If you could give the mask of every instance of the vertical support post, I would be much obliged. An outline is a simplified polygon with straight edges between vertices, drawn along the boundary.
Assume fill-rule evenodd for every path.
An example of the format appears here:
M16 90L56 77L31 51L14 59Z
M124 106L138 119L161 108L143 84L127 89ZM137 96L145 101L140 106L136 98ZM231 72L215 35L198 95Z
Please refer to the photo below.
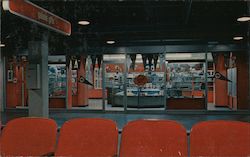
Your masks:
M0 52L0 90L1 88L0 93L0 112L4 110L5 99L4 95L5 91L4 84L4 77L5 79L4 75L5 71L4 67L5 68L4 64L5 64L3 55L2 54L1 49Z
M66 109L71 109L73 105L72 102L72 65L69 57L66 57L66 63L69 63L67 64L66 65L66 77L67 75L66 84Z
M125 58L124 67L125 65L124 79L123 86L124 84L123 90L124 88L124 93L123 102L125 114L127 111L127 87L128 81L127 83L128 79L127 81L128 70L129 71L128 67L127 63L128 65L128 59L130 59L128 54L126 52L125 54Z
M78 103L78 106L86 106L90 105L88 103L88 85L81 83L79 83L77 88L79 89L77 89L78 95L77 99ZM86 58L85 56L81 56L80 59L80 65L77 66L79 66L78 73L78 81L82 75L84 78L86 75L85 66L86 62Z
M102 110L105 111L106 109L105 103L105 99L107 99L106 96L107 98L106 91L106 84L105 77L106 73L105 64L106 64L103 60L102 67L102 106L103 104Z
M248 58L249 72L248 71L249 77L249 81L248 79L249 83L248 81L249 86L248 95L248 104L249 102L248 106L248 110L250 114L250 23L248 23L248 34L247 32L248 37L247 41L248 45ZM248 8L248 14L250 14L250 1L247 2Z
M4 71L5 66L4 65L3 66L4 62L2 51L2 49L0 46L0 89L4 89L2 90L0 90L0 118L1 116L1 111L3 111L4 105L4 95L5 91L4 84L4 73L5 69ZM1 17L2 3L0 3L0 41L1 39L1 34L2 36L1 29Z
M160 66L164 66L161 68L163 68L164 76L164 80L163 78L164 83L162 84L164 84L163 91L164 89L163 93L164 97L163 95L164 99L164 102L163 100L164 106L164 108L167 112L167 87L166 89L167 81L166 83L167 79L167 72L166 57L166 53L161 54L164 56L162 56L163 58L160 57L159 60L160 58ZM163 60L163 63L161 63L161 60Z
M22 102L21 106L24 107L25 105L25 96L24 92L25 88L24 83L24 67L25 66L21 65L21 82L22 80L21 85L21 102Z
M206 47L205 56L205 68L204 66L205 69L204 74L205 72L204 78L205 76L205 110L209 109L208 108L208 78L207 80L208 72L208 60L207 53L208 55L207 49Z
M29 96L29 116L44 117L48 117L49 115L49 109L48 88L48 40L47 36L46 36L43 41L33 41L29 42L29 61L27 77L27 83L29 91L28 90ZM32 73L32 72L36 72L37 73Z

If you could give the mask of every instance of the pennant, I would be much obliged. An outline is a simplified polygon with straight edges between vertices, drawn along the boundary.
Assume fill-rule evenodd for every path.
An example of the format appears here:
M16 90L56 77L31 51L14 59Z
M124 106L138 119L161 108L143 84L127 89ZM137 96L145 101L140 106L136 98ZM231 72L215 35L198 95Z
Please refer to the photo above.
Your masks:
M214 77L216 79L224 80L225 81L232 82L232 81L228 79L228 78L224 76L220 73L219 72L215 72Z
M85 80L87 79L82 76L80 76L80 78L78 82L81 83L88 84L86 85L95 86L87 80Z

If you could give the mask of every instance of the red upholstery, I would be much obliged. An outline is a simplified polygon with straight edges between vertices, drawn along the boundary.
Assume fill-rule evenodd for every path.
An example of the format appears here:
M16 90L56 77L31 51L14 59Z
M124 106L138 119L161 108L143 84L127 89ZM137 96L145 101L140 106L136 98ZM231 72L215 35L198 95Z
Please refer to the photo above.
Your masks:
M58 156L85 157L112 157L117 155L118 139L118 130L115 122L111 120L106 119L78 118L80 119L75 119L65 122L61 129L59 138L58 142L58 146L55 155Z
M231 121L209 121L203 122L197 124L192 128L190 136L190 154L192 157L203 156L208 156L239 157L243 157L250 156L250 123Z
M39 156L53 152L55 148L56 142L57 126L54 120L42 118L18 118L8 122L4 129L3 128L1 139L1 155L4 156Z
M186 129L180 124L174 121L162 120L138 120L128 123L124 128L122 134L121 144L120 151L120 157L168 157L187 156L188 152L187 139Z

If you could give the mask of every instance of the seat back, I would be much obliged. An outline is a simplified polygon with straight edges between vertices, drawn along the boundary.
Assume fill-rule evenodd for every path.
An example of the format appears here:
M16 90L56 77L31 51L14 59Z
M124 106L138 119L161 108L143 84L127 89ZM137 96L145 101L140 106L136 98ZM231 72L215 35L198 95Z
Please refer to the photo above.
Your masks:
M4 156L40 156L54 152L55 147L56 143L57 129L57 125L54 120L50 119L42 118L31 118L28 117L24 118L19 118L9 121L4 128L2 132L1 141L1 155Z
M220 121L211 121L201 122L192 127L190 135L190 154L192 157L201 156L238 156L242 157L246 156L250 156L250 123L241 122L235 121L224 121L218 120Z
M165 157L169 156L173 157L182 156L187 156L188 152L187 139L186 129L180 124L174 121L164 120L137 120L128 123L124 128L122 134L120 150L120 157Z
M78 118L80 119L75 119L65 122L61 129L57 147L55 155L58 156L66 156L77 157L81 156L92 157L112 157L117 155L118 139L118 130L115 122L111 120L106 119L84 118Z

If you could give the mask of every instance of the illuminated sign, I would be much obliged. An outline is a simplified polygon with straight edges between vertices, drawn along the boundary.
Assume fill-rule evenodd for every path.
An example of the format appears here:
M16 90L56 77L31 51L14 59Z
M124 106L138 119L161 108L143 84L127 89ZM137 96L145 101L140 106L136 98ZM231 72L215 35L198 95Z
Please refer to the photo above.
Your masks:
M3 0L3 6L4 10L9 10L11 13L31 21L39 24L48 28L56 31L65 35L70 35L71 33L71 23L54 14L30 2L26 0Z

